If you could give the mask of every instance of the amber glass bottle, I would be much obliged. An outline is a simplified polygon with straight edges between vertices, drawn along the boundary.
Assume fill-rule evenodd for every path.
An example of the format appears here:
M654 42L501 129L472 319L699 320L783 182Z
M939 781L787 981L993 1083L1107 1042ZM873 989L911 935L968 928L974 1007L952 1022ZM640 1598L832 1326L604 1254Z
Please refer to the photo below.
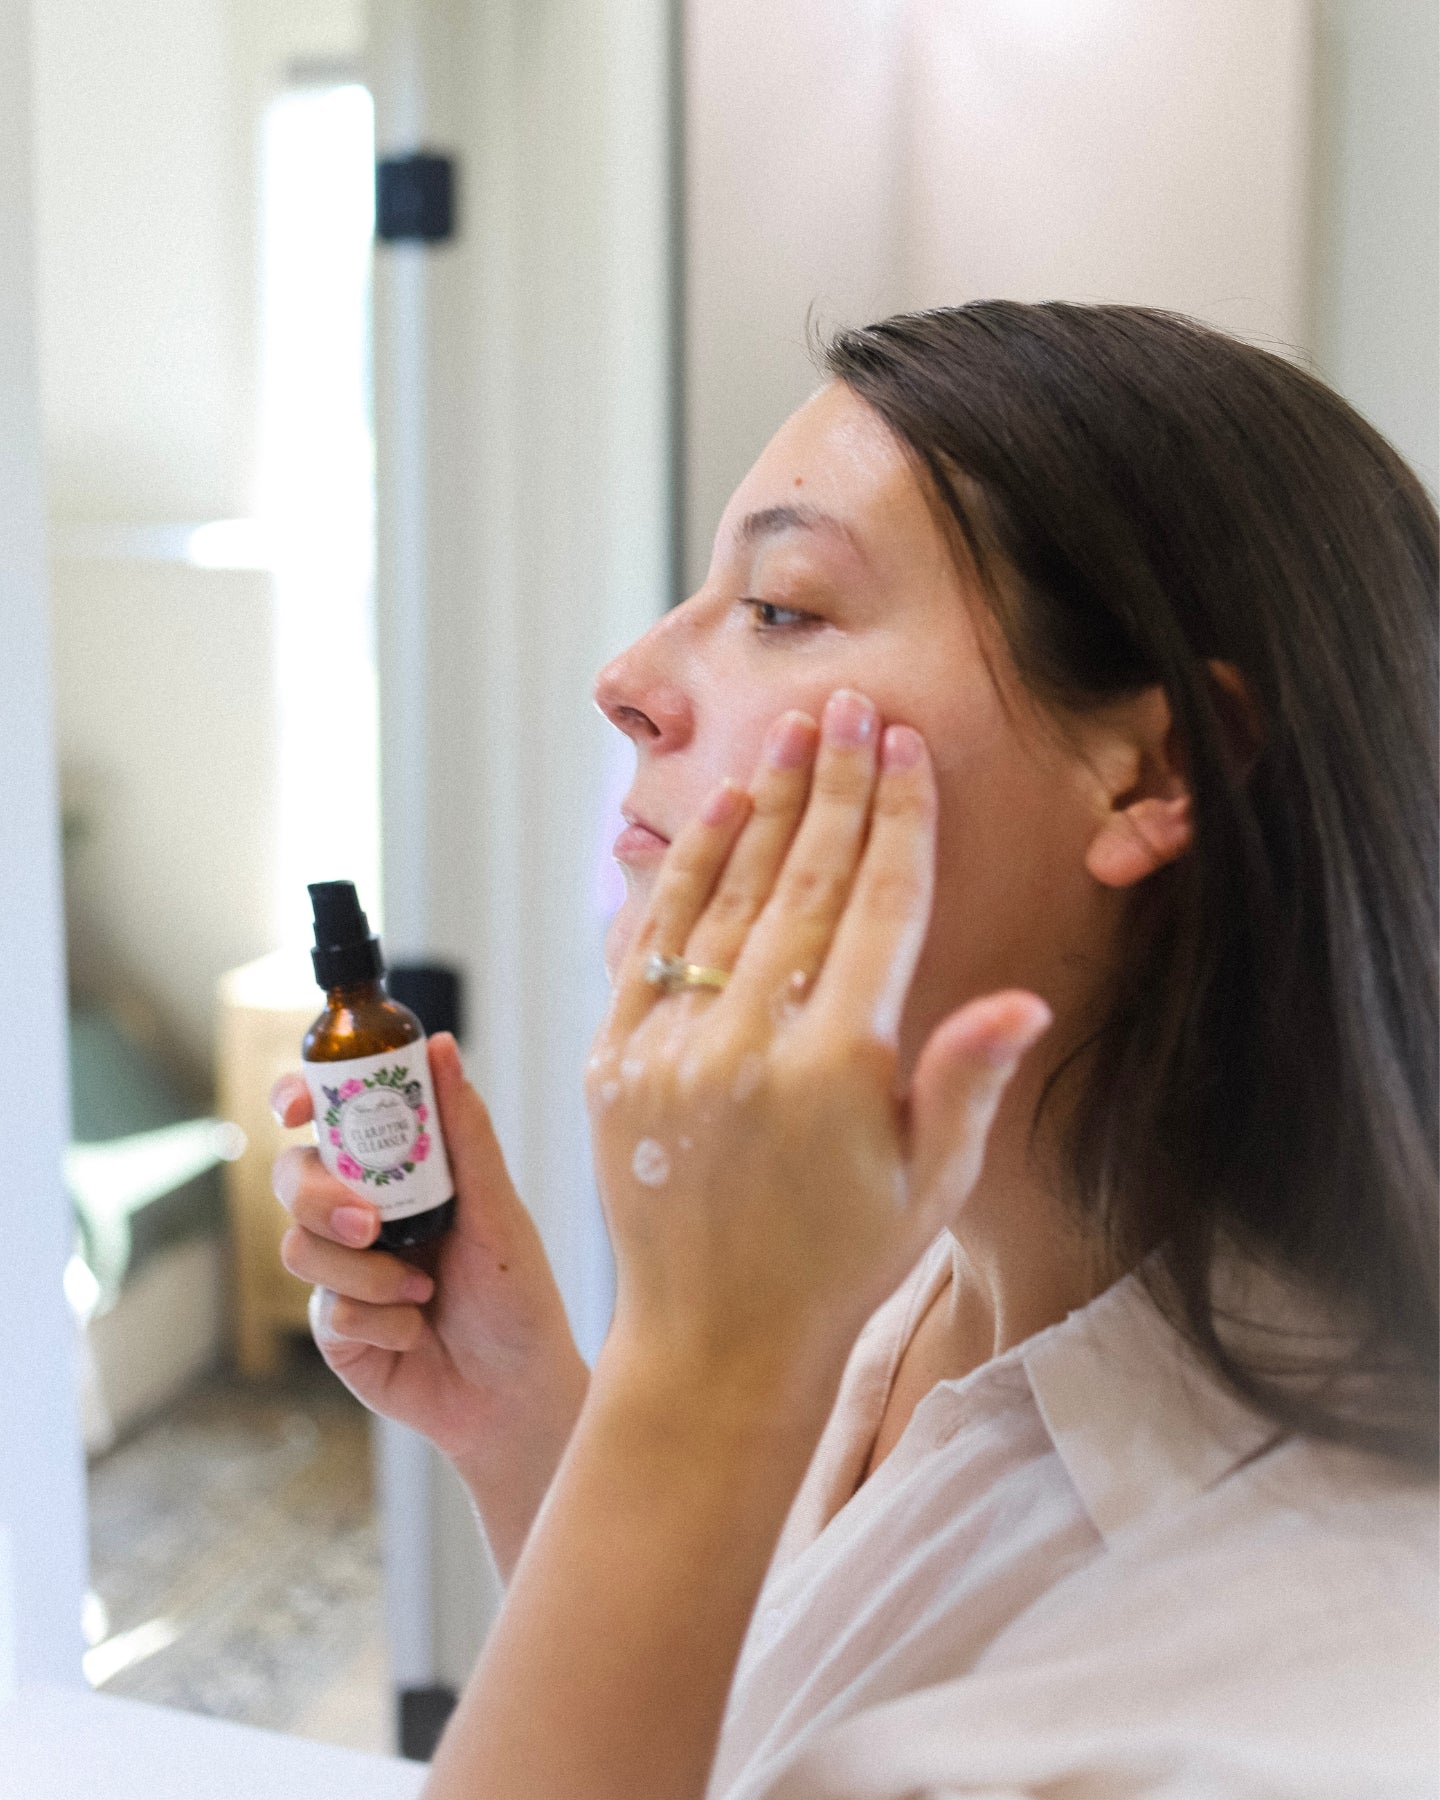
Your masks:
M415 1013L390 997L385 990L383 957L350 881L310 884L316 943L311 959L328 1002L305 1036L302 1047L304 1074L312 1097L319 1150L329 1172L379 1208L383 1224L374 1247L402 1253L438 1238L454 1220L453 1186L431 1086L424 1028Z

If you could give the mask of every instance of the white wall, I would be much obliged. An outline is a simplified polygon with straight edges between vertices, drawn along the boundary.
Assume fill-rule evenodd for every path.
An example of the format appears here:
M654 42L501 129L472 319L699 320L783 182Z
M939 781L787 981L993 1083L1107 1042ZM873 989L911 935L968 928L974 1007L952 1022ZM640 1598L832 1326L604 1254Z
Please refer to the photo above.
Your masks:
M884 315L904 304L902 187L904 7L889 0L684 0L685 128L685 571L688 592L704 579L716 523L729 495L776 427L820 382L805 345L808 316L822 328Z
M176 563L60 560L54 565L57 726L67 815L75 821L69 888L72 945L92 965L75 969L82 986L103 991L118 970L127 987L152 999L179 1045L201 1069L211 1054L213 986L218 975L273 949L271 880L276 836L276 711L271 579L262 573L199 569Z
M723 503L776 425L818 382L804 339L811 307L822 326L981 297L1106 299L1175 307L1270 341L1308 343L1309 34L1307 0L1053 0L1021 6L1005 0L814 0L686 0L686 568L691 587L701 581Z
M1317 0L1320 139L1315 275L1315 350L1320 371L1404 453L1434 493L1440 485L1440 272L1440 45L1440 16L1433 0Z
M37 360L34 333L28 10L24 0L0 0L0 319L0 666L5 670L5 699L0 714L0 987L17 1030L21 1075L11 1088L18 1110L7 1148L4 1211L8 1284L0 1324L0 1525L8 1530L15 1564L0 1586L15 1596L15 1666L21 1677L79 1683L80 1611L85 1566L83 1475L78 1421L74 1330L60 1285L73 1227L61 1179L61 1157L68 1130L63 1017L58 838L49 675L48 609L45 588Z
M1056 298L1145 304L1182 311L1267 342L1300 347L1308 340L1306 276L1310 108L1309 18L1304 0L1118 0L1059 0L1018 7L1013 0L912 0L901 14L905 36L902 285L906 307L942 305L995 296L1033 302Z
M1437 326L1437 166L1437 15L1433 0L1080 0L785 0L687 0L686 569L691 586L702 579L714 526L728 494L776 424L814 383L803 327L812 303L824 322L991 295L1116 300L1172 307L1297 352L1373 420L1434 486L1440 461Z
M364 27L361 0L133 0L99 7L84 0L34 0L35 152L42 383L50 506L60 518L136 521L226 519L253 510L257 417L256 165L258 112L292 59L356 56Z
M254 435L250 191L239 147L242 129L226 0L128 0L125 5L96 6L84 0L35 0L36 176L42 375L50 504L61 517L150 520L224 518L248 511Z
M139 526L243 516L255 509L260 401L258 160L261 112L295 61L355 58L364 32L362 0L138 0L98 8L81 0L34 0L35 172L40 343L47 497L58 553L52 566L60 754L66 792L88 816L71 883L78 974L100 990L132 991L198 1079L209 1069L216 976L275 946L276 762L273 584L260 572L223 573L149 559L123 542ZM65 549L101 520L120 526L118 547L77 557Z

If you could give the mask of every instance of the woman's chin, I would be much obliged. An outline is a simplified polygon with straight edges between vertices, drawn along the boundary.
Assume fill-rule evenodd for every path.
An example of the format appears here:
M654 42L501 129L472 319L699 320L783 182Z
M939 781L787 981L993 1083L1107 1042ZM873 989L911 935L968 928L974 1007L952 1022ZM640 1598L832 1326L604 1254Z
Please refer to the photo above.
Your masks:
M643 912L643 905L632 891L626 898L613 916L607 929L604 948L604 962L607 978L612 986L633 940Z

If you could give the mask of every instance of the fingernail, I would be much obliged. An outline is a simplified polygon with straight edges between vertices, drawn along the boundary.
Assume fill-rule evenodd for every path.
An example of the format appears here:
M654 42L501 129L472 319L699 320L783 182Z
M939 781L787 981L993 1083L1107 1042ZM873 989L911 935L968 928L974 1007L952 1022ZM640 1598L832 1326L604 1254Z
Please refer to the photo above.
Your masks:
M344 1242L359 1248L369 1243L374 1231L374 1215L362 1207L340 1206L333 1211L331 1222L334 1234Z
M850 748L864 747L874 739L877 722L875 710L868 698L852 690L839 690L831 696L825 708L824 731L826 738L834 745Z
M401 1291L403 1300L421 1303L426 1302L433 1296L434 1284L430 1277L418 1270L412 1270L406 1275Z
M803 766L813 754L815 731L814 721L807 715L796 711L784 715L770 727L765 746L764 759L769 767L779 770L790 770Z
M894 725L886 729L882 744L882 765L888 771L905 771L918 766L923 753L923 741L918 732L908 726Z
M285 1122L284 1115L290 1100L296 1096L296 1085L293 1078L287 1076L279 1079L272 1088L269 1102L272 1113L277 1122L283 1126Z
M734 783L728 780L711 794L702 807L700 816L705 825L715 827L728 823L732 820L740 804L744 790Z
M334 1329L333 1318L337 1296L334 1291L322 1286L316 1286L312 1290L307 1309L308 1317L312 1333L317 1342L328 1341L332 1342L341 1341L341 1334Z
M1052 1009L1036 996L1022 1009L1017 1003L1008 1010L1003 1033L987 1038L980 1046L980 1054L997 1069L1008 1069L1017 1063L1033 1046L1050 1026L1053 1021Z

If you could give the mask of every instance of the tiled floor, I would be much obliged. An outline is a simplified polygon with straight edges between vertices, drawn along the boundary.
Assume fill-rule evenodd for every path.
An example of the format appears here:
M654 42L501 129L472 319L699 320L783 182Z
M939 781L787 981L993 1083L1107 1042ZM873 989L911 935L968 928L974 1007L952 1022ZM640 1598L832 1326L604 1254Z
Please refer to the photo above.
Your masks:
M162 1417L93 1465L90 1477L91 1580L104 1612L91 1608L100 1640L87 1665L106 1691L364 1749L392 1749L391 1704L384 1660L378 1551L372 1499L368 1417L313 1355L298 1351L286 1386L268 1390L213 1376Z

